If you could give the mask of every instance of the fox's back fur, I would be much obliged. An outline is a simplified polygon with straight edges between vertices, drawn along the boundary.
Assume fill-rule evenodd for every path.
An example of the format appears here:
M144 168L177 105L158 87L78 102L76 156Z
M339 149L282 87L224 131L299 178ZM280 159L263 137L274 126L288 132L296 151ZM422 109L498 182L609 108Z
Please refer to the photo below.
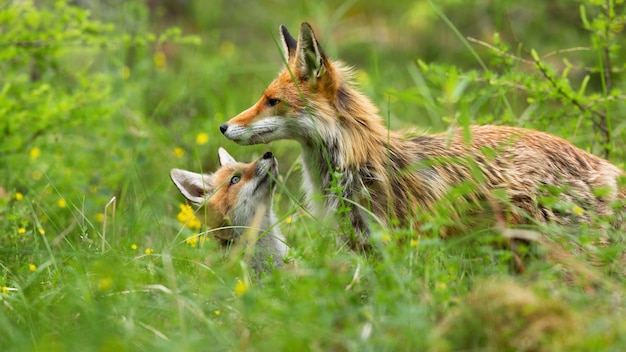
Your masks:
M624 172L608 162L576 147L563 139L544 133L521 128L494 126L473 126L467 131L456 129L441 134L419 134L411 132L391 132L385 127L375 105L352 85L350 70L340 62L331 62L321 49L310 26L303 22L297 42L281 25L281 36L285 47L287 66L267 88L257 103L219 128L226 137L241 144L265 143L280 139L293 139L301 143L304 185L315 213L324 216L337 210L342 199L354 203L349 214L351 223L357 232L365 234L352 243L357 246L363 244L369 231L369 211L384 223L395 218L404 225L447 203L455 217L483 210L504 218L511 224L554 221L563 224L592 221L592 214L612 216L614 201L626 199L626 190L617 184ZM468 183L470 188L454 200L449 193L453 188ZM559 206L541 203L540 199L553 193L559 198Z

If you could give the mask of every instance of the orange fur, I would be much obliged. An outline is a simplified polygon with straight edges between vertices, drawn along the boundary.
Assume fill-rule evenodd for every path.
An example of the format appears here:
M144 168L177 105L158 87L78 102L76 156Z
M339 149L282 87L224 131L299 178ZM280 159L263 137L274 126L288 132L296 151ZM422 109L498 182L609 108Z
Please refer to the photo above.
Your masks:
M250 182L254 177L256 161L248 164L238 163L234 163L226 164L219 168L213 175L215 188L211 197L207 200L206 205L212 208L224 217L229 217L233 210L234 205L239 201L240 192L243 185ZM229 185L229 181L233 175L241 176L241 181L233 185Z

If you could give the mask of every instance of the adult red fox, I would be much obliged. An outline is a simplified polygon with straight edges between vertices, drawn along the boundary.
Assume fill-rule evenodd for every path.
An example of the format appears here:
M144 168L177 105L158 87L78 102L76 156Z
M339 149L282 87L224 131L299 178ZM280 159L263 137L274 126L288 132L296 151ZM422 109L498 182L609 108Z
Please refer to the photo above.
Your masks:
M622 221L614 212L614 202L626 198L626 190L619 185L619 178L624 176L624 172L609 162L577 148L565 140L545 133L521 128L494 126L471 126L468 139L461 128L448 133L419 135L413 132L391 132L384 125L375 105L354 86L350 69L340 62L329 60L320 46L310 25L303 22L297 42L284 26L280 26L280 33L286 56L286 66L265 90L258 102L219 127L225 137L242 145L265 143L282 139L295 139L302 147L303 182L314 213L324 217L344 206L350 207L349 218L356 235L352 239L352 246L366 245L373 215L384 223L398 222L404 226L417 219L417 225L427 225L429 212L444 208L451 216L450 226L442 226L443 235L459 229L457 221L462 215L471 222L478 216L505 219L509 225L552 221L562 224L592 221L595 216L612 217L615 224Z
M255 252L251 259L252 267L257 271L266 269L272 266L281 267L284 263L288 248L285 243L285 239L276 226L277 220L272 210L273 184L278 176L278 169L277 162L271 152L267 152L259 159L249 164L239 163L221 147L218 151L221 168L211 174L201 174L179 169L172 169L170 175L172 180L184 197L197 206L202 208L198 212L208 228L220 230L215 231L217 240L230 241L236 245L245 240L244 235L247 230L256 223L259 236L247 245L255 246Z

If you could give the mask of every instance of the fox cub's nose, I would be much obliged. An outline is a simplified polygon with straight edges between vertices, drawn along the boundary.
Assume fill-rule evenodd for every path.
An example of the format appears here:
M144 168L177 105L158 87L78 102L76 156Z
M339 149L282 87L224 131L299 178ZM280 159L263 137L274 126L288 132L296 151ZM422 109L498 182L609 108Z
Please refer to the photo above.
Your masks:
M264 154L263 153L262 159L269 159L273 157L273 156L272 152L269 151L267 152Z
M219 128L222 133L225 133L228 128L228 126L226 123L221 125L220 126Z

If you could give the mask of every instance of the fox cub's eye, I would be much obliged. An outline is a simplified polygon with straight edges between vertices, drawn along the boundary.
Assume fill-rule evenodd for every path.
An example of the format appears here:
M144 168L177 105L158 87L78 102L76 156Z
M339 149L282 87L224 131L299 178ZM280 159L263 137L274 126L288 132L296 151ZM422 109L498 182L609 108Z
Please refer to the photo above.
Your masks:
M277 105L282 101L278 100L280 99L268 98L266 102L266 105L269 107L273 107Z
M240 176L233 176L230 181L230 185L233 185L239 182L240 180Z

